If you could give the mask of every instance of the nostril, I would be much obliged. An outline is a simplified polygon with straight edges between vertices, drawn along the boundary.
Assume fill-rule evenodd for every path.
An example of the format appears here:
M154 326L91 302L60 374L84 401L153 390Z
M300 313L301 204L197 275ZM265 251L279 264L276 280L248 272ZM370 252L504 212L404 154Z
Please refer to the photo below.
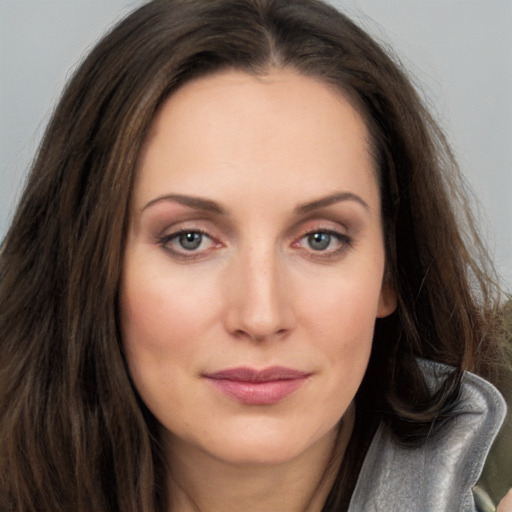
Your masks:
M260 343L267 341L273 341L284 338L288 333L290 329L282 328L274 331L261 331L238 329L232 331L232 335L236 338L240 340L246 339L246 340Z

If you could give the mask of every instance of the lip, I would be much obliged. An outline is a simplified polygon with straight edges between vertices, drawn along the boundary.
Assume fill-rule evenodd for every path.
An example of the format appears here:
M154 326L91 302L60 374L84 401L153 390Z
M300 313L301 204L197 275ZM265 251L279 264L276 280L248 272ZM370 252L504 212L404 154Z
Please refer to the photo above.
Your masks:
M301 387L311 374L299 370L278 366L274 366L260 370L248 367L239 367L222 370L218 372L204 374L203 377L216 389L229 398L246 405L271 405L279 402Z

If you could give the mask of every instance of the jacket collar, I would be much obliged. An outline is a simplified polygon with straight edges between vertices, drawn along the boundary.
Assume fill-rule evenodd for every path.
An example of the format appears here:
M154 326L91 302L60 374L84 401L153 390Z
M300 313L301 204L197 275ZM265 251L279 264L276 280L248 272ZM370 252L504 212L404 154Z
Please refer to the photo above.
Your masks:
M493 385L472 373L465 372L462 378L460 398L453 415L447 422L446 431L440 436L428 438L422 446L415 448L401 447L389 429L382 424L378 429L366 455L349 508L348 512L406 511L411 512L468 512L476 510L472 493L472 489L481 474L487 455L505 417L506 405L501 395ZM451 368L431 361L420 360L420 364L430 385L434 387Z

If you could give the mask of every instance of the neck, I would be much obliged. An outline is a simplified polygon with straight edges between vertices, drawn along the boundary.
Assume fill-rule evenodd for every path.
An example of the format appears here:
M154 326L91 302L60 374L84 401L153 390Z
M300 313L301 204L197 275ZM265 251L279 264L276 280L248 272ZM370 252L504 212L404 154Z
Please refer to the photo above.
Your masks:
M238 464L217 459L202 451L193 448L179 454L173 449L168 449L169 477L169 512L224 512L228 510L243 510L247 512L262 512L272 510L283 512L320 512L332 486L341 462L352 431L354 418L353 410L349 409L341 423L340 429L336 429L313 444L308 449L291 460L275 464ZM332 449L337 446L335 457Z

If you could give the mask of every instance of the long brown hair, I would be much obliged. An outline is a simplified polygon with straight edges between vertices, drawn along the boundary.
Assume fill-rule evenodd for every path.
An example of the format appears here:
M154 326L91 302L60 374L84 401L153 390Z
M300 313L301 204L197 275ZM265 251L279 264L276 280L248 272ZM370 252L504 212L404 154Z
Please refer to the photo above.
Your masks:
M387 277L398 290L399 304L396 313L377 322L373 352L367 374L357 397L357 428L325 510L340 510L349 499L366 446L377 421L387 419L403 442L421 440L424 427L448 414L463 370L472 370L489 377L499 350L495 335L497 303L487 259L463 197L458 171L446 142L400 67L363 31L335 9L315 0L154 0L128 16L95 47L70 81L47 129L11 227L1 247L0 264L0 509L8 511L95 511L152 512L165 509L164 473L155 421L133 389L124 359L117 312L117 297L132 185L139 151L157 109L174 90L191 79L229 67L263 75L270 66L288 67L333 85L353 100L367 123L381 189L387 253ZM422 357L449 364L456 368L439 394L428 394L416 357Z

